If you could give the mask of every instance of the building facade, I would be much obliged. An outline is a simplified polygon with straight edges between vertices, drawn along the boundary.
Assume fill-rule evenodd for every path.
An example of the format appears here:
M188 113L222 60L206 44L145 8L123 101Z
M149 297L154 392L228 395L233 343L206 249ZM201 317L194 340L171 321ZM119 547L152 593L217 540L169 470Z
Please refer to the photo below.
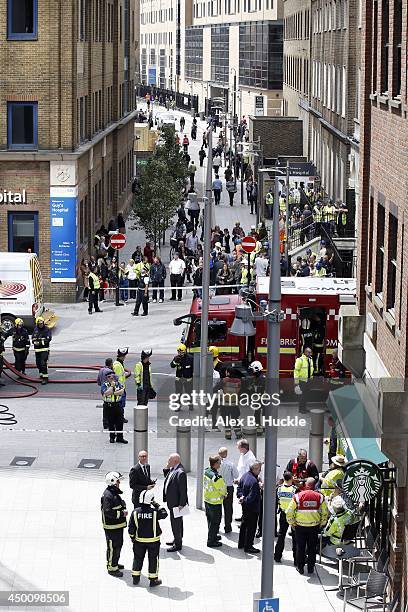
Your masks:
M284 115L288 117L297 117L303 120L303 151L307 156L309 144L309 111L311 40L311 0L284 0L284 26L283 85Z
M184 58L182 74L184 91L198 96L199 110L204 112L208 110L208 101L216 99L221 100L225 109L238 115L282 115L282 98L283 12L281 0L212 0L208 2L193 0L192 11L192 25L185 30Z
M151 85L163 90L182 91L181 86L182 65L184 50L184 34L186 26L192 25L192 0L140 0L140 82L144 85Z
M133 173L135 41L135 0L116 0L88 2L84 0L71 0L64 3L8 0L0 0L0 20L2 24L0 55L3 82L0 94L0 189L15 193L26 192L25 202L17 204L3 201L0 207L0 250L38 252L47 300L74 301L81 283L79 267L82 258L90 255L96 229L130 205Z
M371 415L382 450L396 469L394 487L389 509L389 530L390 572L394 591L401 594L401 610L405 610L408 599L408 519L407 456L408 412L407 388L408 364L408 267L406 261L406 245L408 240L407 217L408 170L406 161L408 146L407 31L408 0L366 0L362 11L360 182L361 201L358 210L358 307L343 311L340 326L343 330L341 341L342 360L364 383L361 388L368 398L366 405L371 408Z

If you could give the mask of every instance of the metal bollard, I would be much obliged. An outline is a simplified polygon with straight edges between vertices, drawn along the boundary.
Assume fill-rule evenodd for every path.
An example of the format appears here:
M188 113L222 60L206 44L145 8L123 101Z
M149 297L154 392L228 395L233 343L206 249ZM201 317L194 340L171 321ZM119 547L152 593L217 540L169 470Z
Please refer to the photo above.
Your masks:
M176 446L177 452L180 456L181 460L186 472L191 472L191 427L187 426L178 426L176 432Z
M250 449L256 457L257 455L257 428L255 427L248 426L242 428L242 432L243 438L244 438L248 441Z
M144 450L148 451L148 406L142 405L138 405L134 407L134 446L133 450L134 454L134 466L139 462L138 455L140 451Z
M311 427L309 437L309 456L315 464L320 473L322 469L323 449L324 427L324 418L325 410L320 408L313 408L310 410L311 418Z

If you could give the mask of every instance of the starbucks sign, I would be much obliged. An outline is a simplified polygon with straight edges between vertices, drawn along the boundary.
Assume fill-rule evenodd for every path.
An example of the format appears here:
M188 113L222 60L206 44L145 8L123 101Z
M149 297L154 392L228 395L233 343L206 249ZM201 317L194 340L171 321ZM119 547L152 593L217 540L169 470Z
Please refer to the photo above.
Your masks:
M373 462L366 460L353 460L347 464L343 481L342 488L348 496L352 499L355 504L365 503L377 496L383 485L383 478L379 467Z

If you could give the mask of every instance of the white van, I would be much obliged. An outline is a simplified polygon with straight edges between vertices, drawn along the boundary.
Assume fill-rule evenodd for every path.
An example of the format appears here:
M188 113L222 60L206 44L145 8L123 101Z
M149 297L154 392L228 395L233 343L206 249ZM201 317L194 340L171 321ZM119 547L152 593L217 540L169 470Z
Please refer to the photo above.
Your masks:
M26 327L31 331L35 324L35 318L44 314L43 293L43 282L39 263L37 255L33 253L14 253L0 252L0 303L1 323L4 330L8 331L13 327L15 318L19 317L23 319Z

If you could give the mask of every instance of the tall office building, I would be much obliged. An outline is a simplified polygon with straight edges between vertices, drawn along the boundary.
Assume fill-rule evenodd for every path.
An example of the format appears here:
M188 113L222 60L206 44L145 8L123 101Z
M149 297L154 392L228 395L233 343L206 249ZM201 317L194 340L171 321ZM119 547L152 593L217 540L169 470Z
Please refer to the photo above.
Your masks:
M65 2L40 2L36 0L0 0L0 19L3 24L3 35L0 42L0 62L2 73L2 85L0 95L0 190L12 194L0 204L0 249L7 251L32 251L38 253L45 286L45 299L69 302L77 297L80 258L91 255L95 230L130 204L133 173L135 39L136 25L135 0L69 0Z
M184 51L184 91L199 96L199 110L206 111L206 101L221 97L231 112L235 108L237 114L246 115L282 115L282 105L283 8L281 0L211 0L207 2L200 0L193 0L192 15L192 26L186 28ZM234 97L234 77L236 84Z

